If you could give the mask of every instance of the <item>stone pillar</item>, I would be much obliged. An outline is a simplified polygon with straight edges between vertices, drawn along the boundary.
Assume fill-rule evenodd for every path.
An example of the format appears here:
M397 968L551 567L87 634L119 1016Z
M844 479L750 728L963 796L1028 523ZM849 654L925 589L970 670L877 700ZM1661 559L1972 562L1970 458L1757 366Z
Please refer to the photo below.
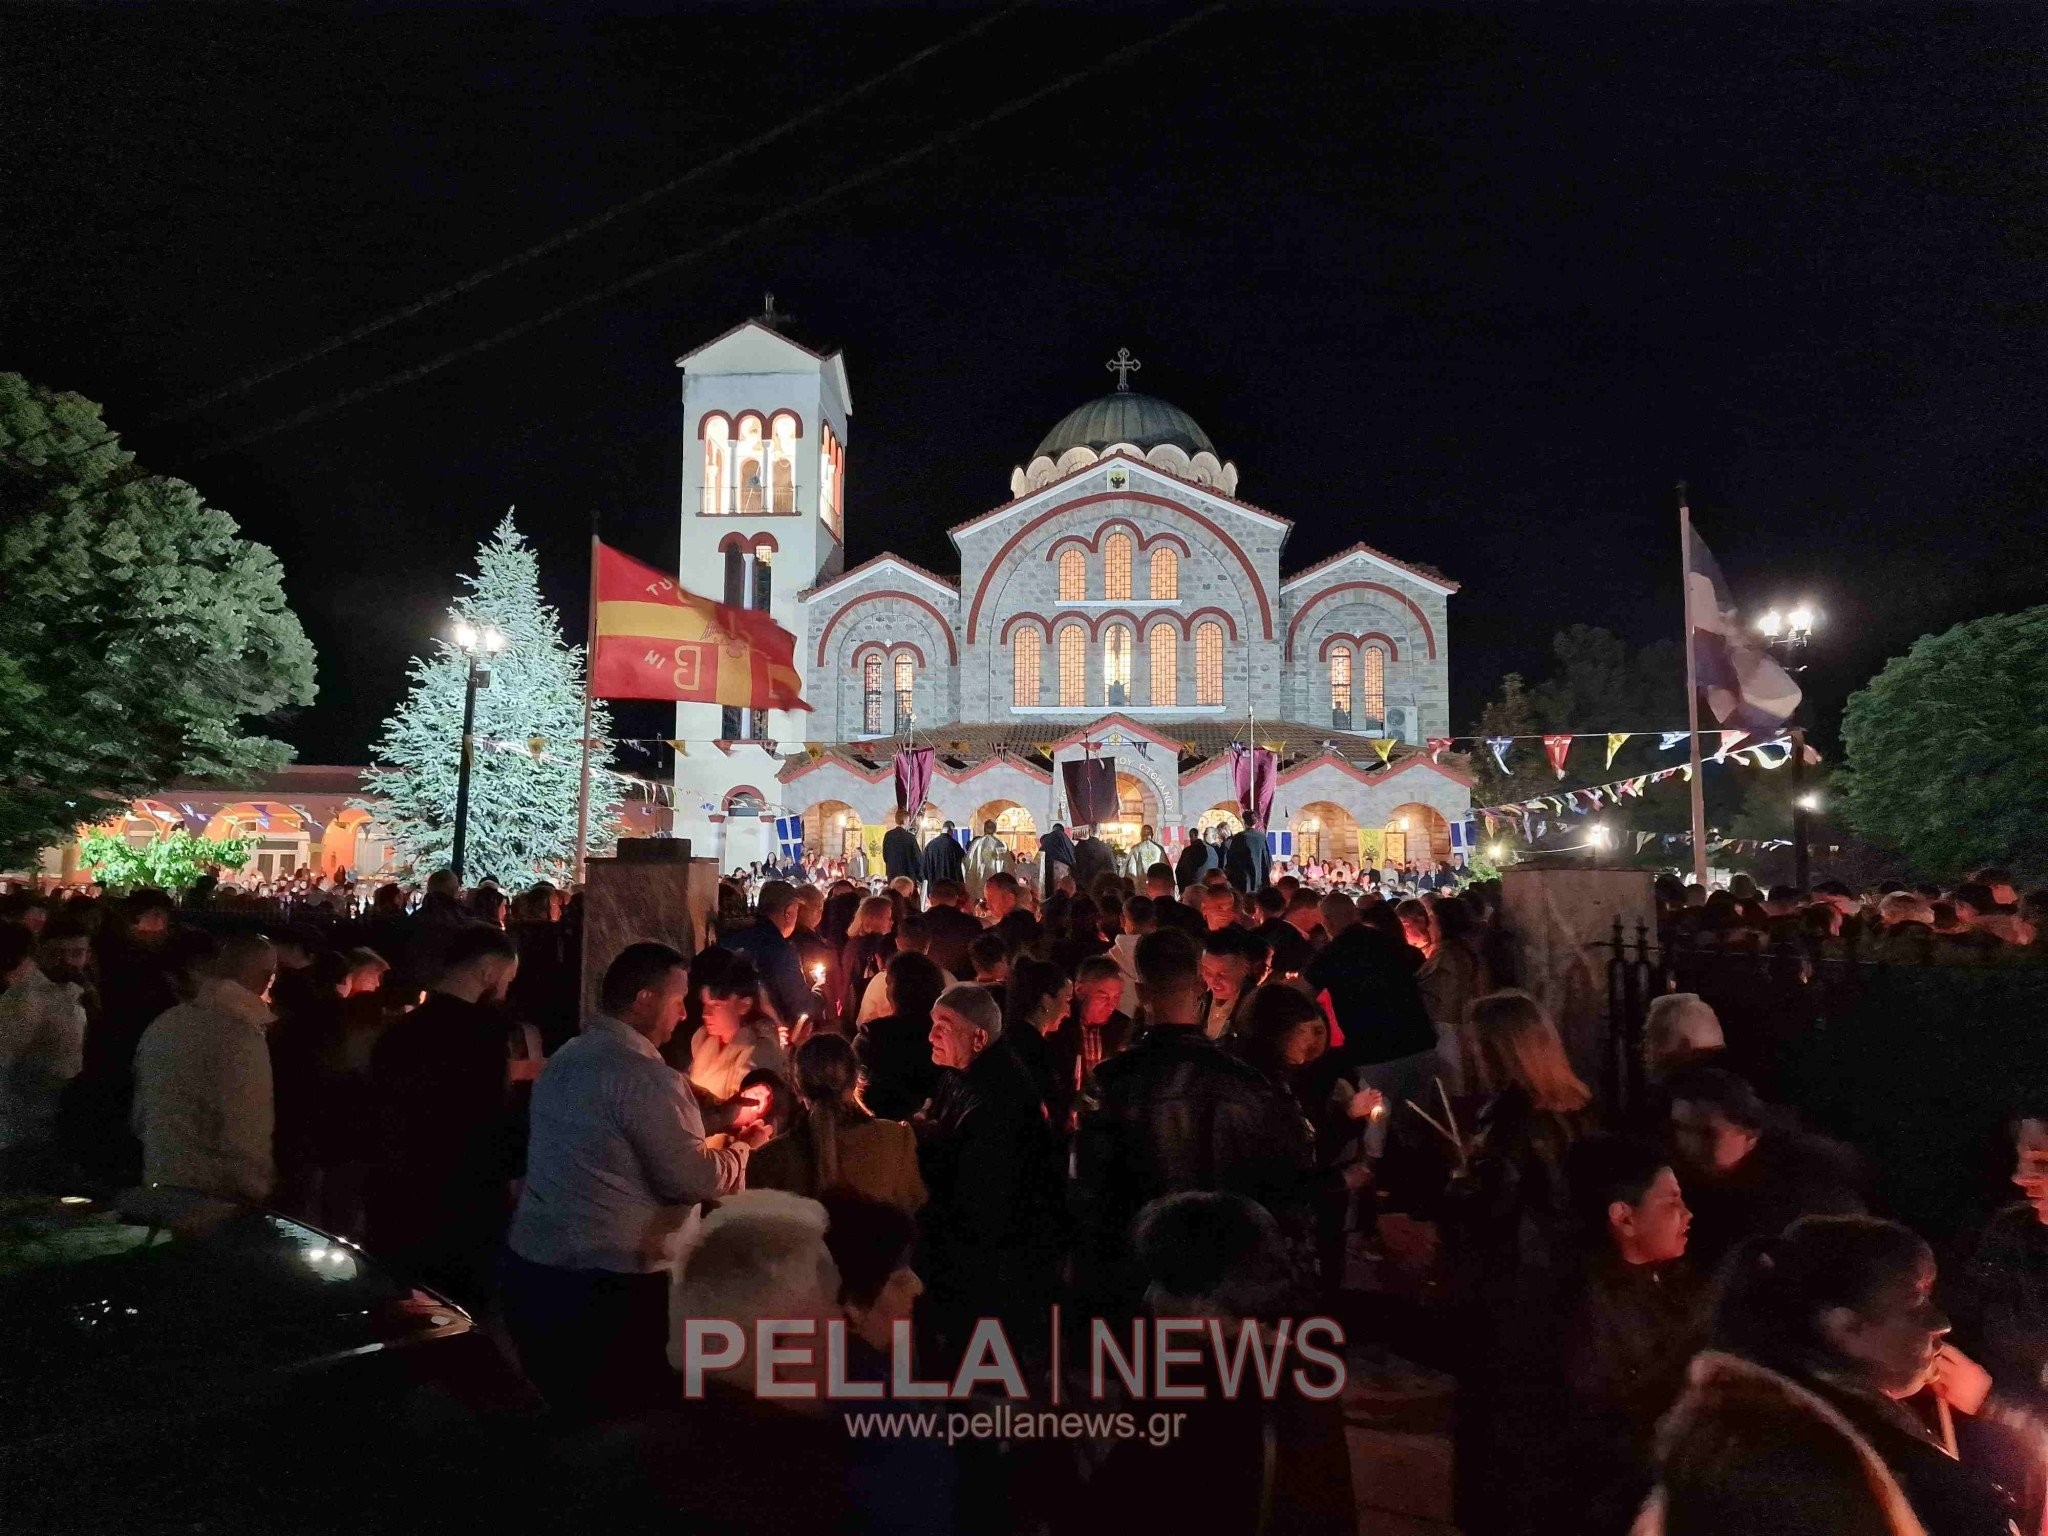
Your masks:
M587 860L584 902L580 1022L596 1012L604 970L630 944L649 940L668 944L688 958L709 945L717 898L718 870L714 860L691 857L691 843L682 839L636 839L620 843L620 856Z

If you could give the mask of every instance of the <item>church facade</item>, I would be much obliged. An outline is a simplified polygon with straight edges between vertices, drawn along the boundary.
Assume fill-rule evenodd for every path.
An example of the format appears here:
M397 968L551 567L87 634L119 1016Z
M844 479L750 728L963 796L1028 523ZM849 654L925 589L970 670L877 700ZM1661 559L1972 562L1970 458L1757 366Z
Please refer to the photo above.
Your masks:
M1068 822L1058 765L1080 756L1115 758L1120 816L1101 833L1126 845L1149 823L1169 847L1213 823L1238 827L1227 748L1251 739L1278 752L1278 784L1270 825L1294 858L1448 863L1464 856L1470 796L1461 760L1428 744L1449 734L1446 604L1458 585L1437 571L1361 543L1289 575L1282 568L1291 521L1238 497L1238 470L1185 412L1127 386L1137 364L1119 354L1115 389L1069 413L1010 474L1010 499L951 527L957 577L885 553L851 568L843 560L850 392L842 357L818 355L756 320L680 358L685 439L680 580L690 589L768 613L794 635L810 713L679 705L674 830L731 868L789 848L798 832L812 857L874 851L895 810L893 754L906 743L934 748L936 764L920 830L990 823L1022 855L1054 820Z

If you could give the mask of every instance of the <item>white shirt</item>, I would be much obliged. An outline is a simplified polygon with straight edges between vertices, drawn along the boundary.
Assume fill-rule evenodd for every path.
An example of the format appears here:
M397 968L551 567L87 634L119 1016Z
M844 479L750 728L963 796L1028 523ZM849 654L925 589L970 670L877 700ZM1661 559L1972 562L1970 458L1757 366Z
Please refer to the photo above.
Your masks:
M514 1252L530 1262L560 1268L647 1274L670 1266L678 1254L685 1224L696 1204L743 1188L747 1151L743 1145L715 1151L705 1147L702 1116L685 1078L667 1065L649 1040L620 1021L599 1015L548 1061L533 1089L525 1181L507 1240Z
M198 998L165 1011L145 1030L137 1050L134 1126L144 1145L144 1183L171 1185L221 1197L261 1203L271 1196L276 1180L273 1152L274 1113L272 1071L265 1031L275 1018L264 1001L234 982L211 978L201 981Z
M43 1143L53 1139L61 1089L81 1070L86 1018L76 984L51 982L34 964L0 995L0 1149Z

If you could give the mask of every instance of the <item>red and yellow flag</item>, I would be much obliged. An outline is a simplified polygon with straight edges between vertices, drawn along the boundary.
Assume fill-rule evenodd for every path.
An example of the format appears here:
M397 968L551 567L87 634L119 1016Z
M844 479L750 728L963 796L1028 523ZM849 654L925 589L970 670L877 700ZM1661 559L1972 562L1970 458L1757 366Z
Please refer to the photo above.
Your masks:
M652 699L707 703L756 709L809 710L801 695L802 680L793 663L795 637L761 612L720 604L685 590L675 579L598 543L591 673L593 696L611 699Z

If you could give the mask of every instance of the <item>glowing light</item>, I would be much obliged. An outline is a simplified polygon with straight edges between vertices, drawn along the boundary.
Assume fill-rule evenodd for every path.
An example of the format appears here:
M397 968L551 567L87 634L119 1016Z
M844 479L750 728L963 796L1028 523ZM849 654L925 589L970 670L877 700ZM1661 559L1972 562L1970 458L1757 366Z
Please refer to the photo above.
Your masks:
M482 647L487 654L496 654L504 649L508 643L506 637L494 627L486 626L482 632Z
M453 633L456 644L465 651L472 649L478 641L478 632L475 626L465 621L457 621Z
M90 1197L78 1195L60 1197L59 1203L63 1205L77 1205L90 1203Z
M1809 605L1803 603L1787 616L1787 621L1791 630L1796 633L1808 633L1814 628L1818 620L1818 613Z
M1784 616L1774 609L1767 612L1756 621L1756 628L1767 637L1776 638L1785 628Z
M1808 792L1798 797L1797 804L1799 809L1810 812L1819 810L1822 803L1822 798L1818 792Z
M1504 845L1495 842L1487 848L1487 856L1490 861L1498 862L1505 856L1506 850Z

